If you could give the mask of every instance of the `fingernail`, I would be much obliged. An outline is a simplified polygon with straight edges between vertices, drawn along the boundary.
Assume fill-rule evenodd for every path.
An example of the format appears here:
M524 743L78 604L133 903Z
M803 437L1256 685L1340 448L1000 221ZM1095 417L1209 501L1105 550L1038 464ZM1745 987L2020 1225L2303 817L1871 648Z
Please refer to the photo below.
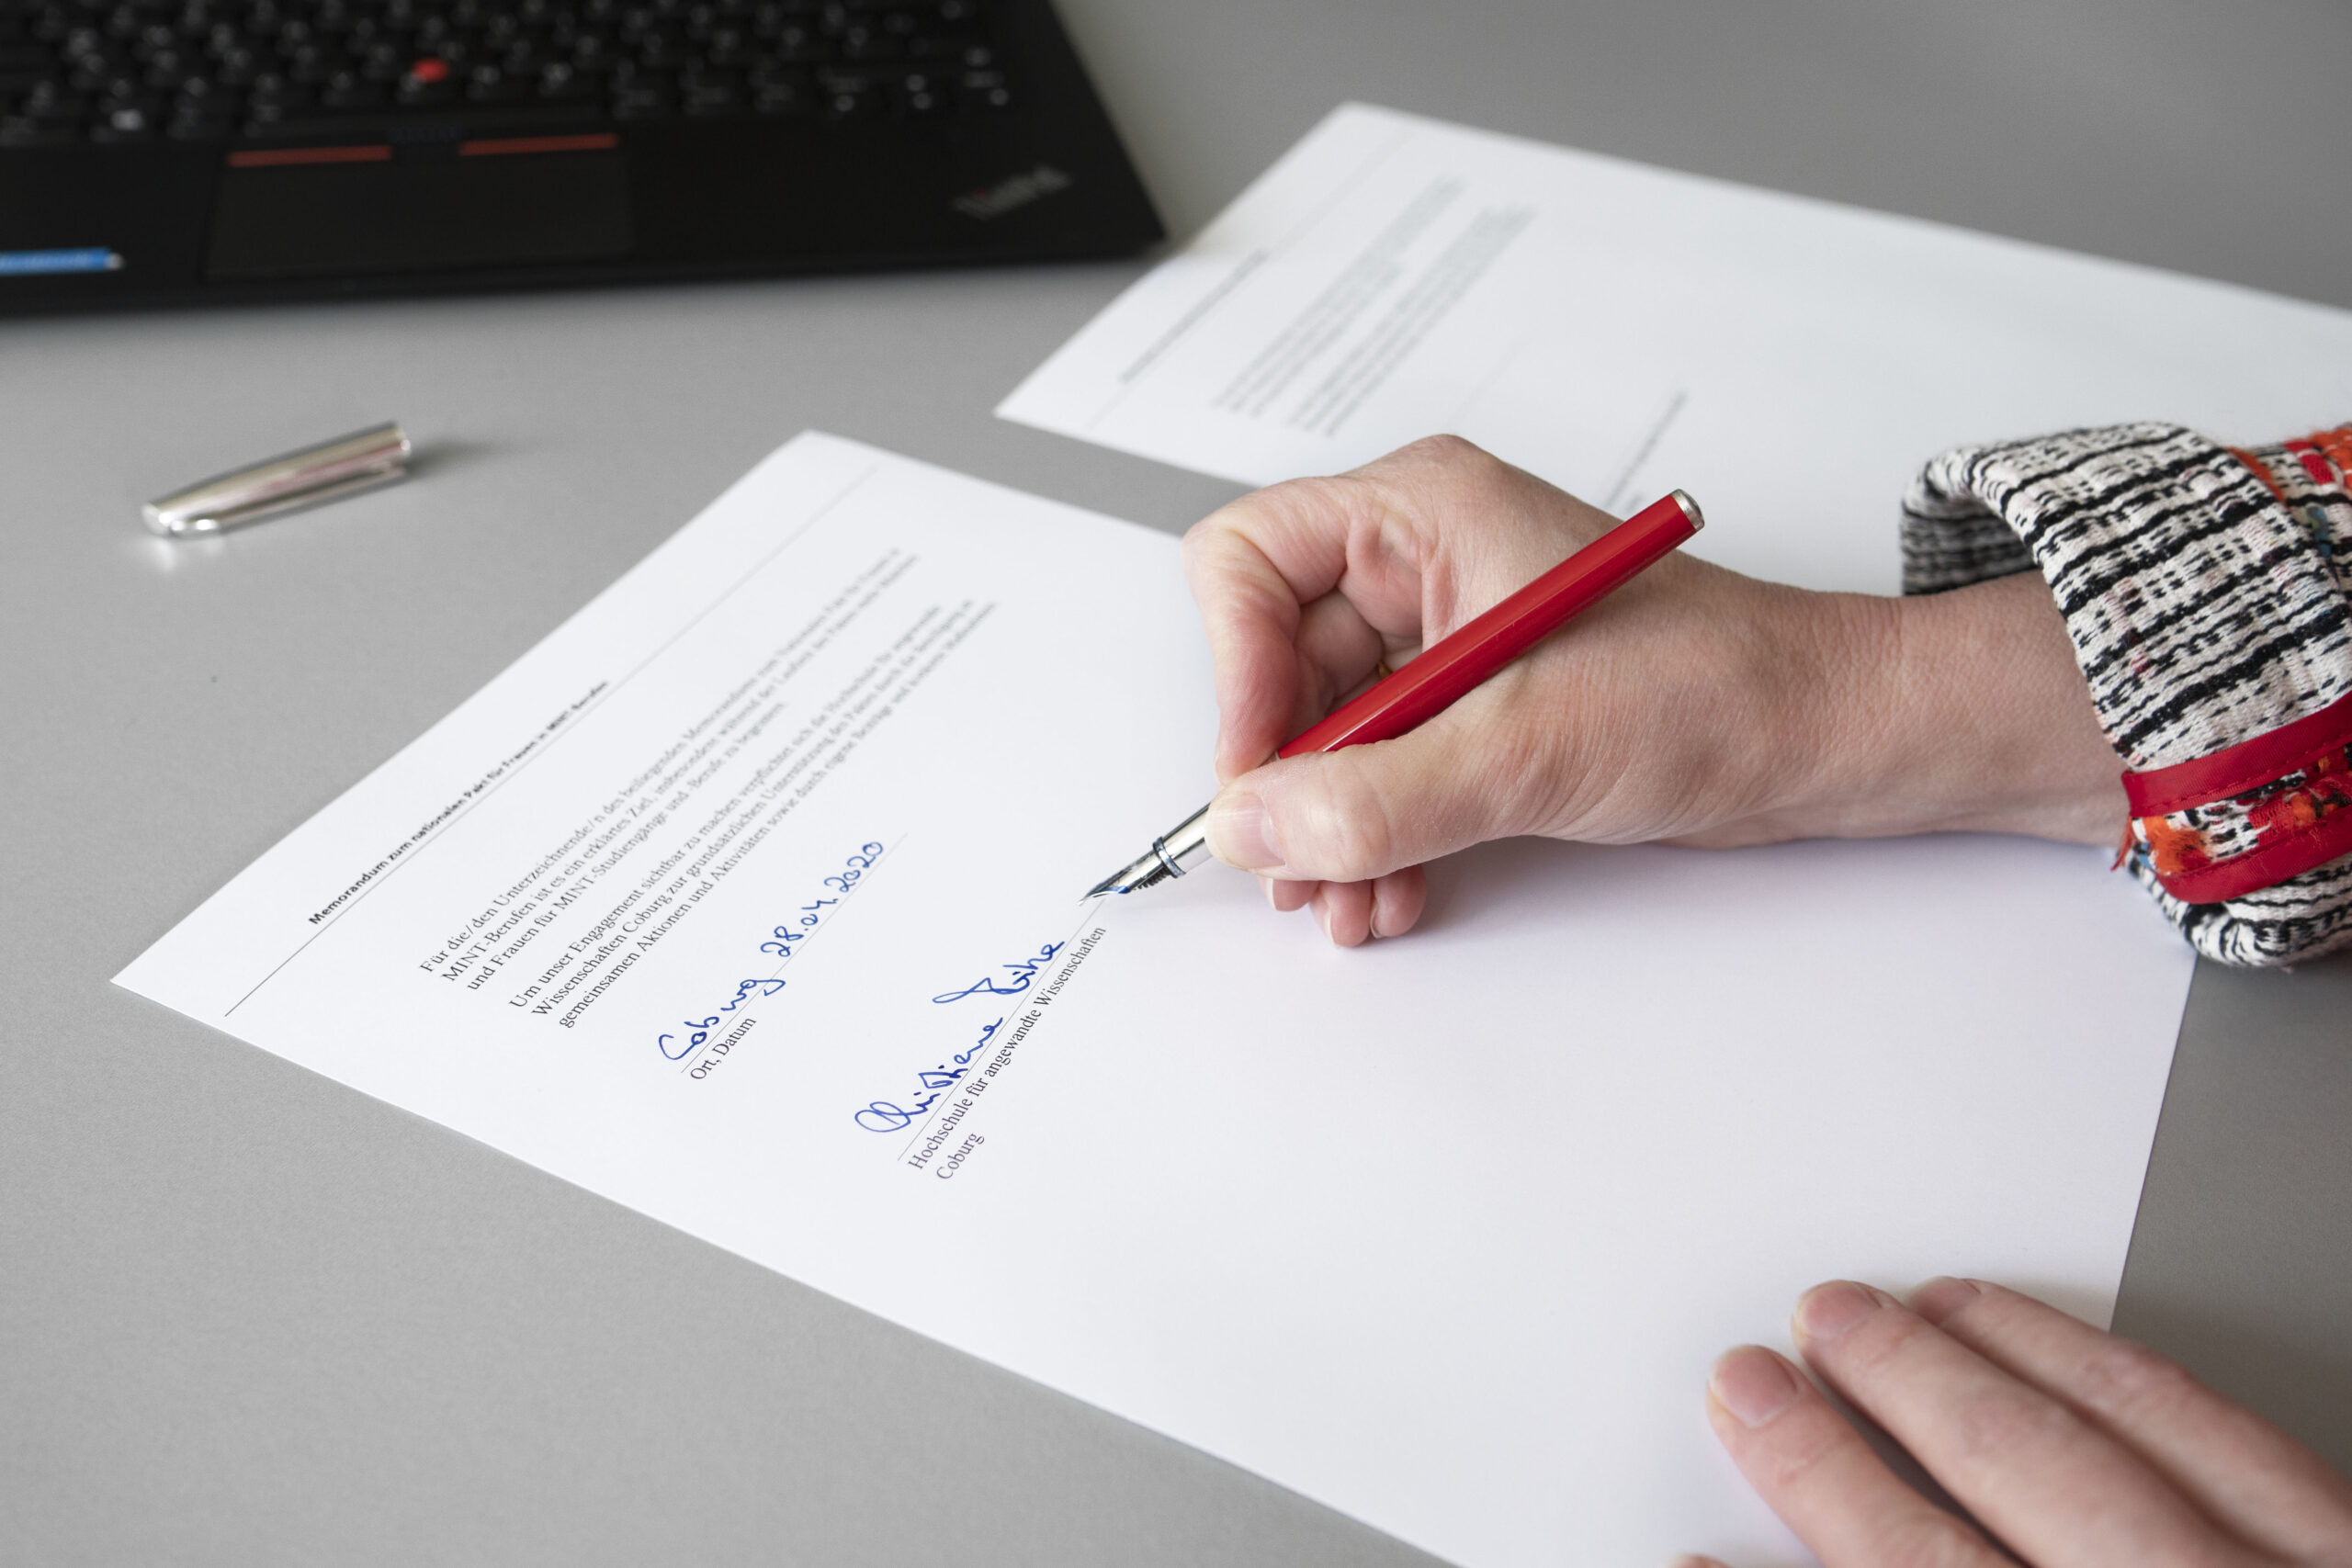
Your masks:
M1317 899L1313 906L1315 916L1328 941L1331 939L1331 919L1329 910L1326 902Z
M1283 860L1272 831L1270 817L1261 800L1255 794L1244 793L1219 800L1210 810L1205 825L1207 838L1214 852L1226 863L1241 868L1261 871L1280 869Z
M1275 884L1272 879L1261 875L1257 880L1271 907L1280 913L1280 906L1277 900Z
M1910 1302L1912 1310L1931 1324L1939 1325L1969 1303L1980 1298L1983 1292L1973 1281L1952 1277L1939 1277L1924 1283L1912 1292Z
M1792 1319L1800 1337L1815 1341L1836 1340L1884 1306L1895 1304L1892 1297L1851 1281L1834 1281L1815 1287L1801 1298Z
M1796 1400L1801 1391L1792 1371L1781 1358L1759 1347L1743 1347L1725 1353L1715 1364L1708 1383L1714 1399L1747 1427L1753 1428L1770 1421Z

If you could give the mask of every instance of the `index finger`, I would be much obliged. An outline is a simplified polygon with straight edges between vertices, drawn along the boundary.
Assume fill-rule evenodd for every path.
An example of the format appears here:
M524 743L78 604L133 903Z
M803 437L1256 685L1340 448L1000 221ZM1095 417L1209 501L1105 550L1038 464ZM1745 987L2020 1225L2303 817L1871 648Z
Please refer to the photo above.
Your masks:
M1216 761L1221 781L1263 763L1297 727L1309 695L1326 701L1370 671L1384 638L1412 639L1419 620L1419 561L1408 547L1400 553L1379 488L1353 476L1289 481L1236 501L1194 525L1184 540L1184 564L1212 650L1220 723Z
M2239 1557L2202 1513L2136 1454L2057 1401L1979 1356L1884 1293L1856 1283L1837 1281L1814 1288L1800 1302L1793 1325L1804 1358L1845 1398L1884 1427L1986 1527L2030 1562L2065 1563L2076 1568L2144 1568L2222 1562Z
M1946 1279L1930 1281L1913 1293L1912 1309L1951 1337L2003 1369L2053 1395L2135 1450L2210 1515L2250 1542L2283 1557L2314 1560L2352 1541L2352 1484L2263 1418L2206 1388L2182 1368L2139 1345L2096 1329L2035 1299L1988 1282Z
M1828 1568L1880 1568L1897 1562L1926 1568L1996 1568L2003 1560L1971 1526L1935 1506L1900 1479L1852 1426L1783 1359L1761 1347L1743 1347L1720 1358L1709 1380L1706 1414L1720 1440L1760 1497Z

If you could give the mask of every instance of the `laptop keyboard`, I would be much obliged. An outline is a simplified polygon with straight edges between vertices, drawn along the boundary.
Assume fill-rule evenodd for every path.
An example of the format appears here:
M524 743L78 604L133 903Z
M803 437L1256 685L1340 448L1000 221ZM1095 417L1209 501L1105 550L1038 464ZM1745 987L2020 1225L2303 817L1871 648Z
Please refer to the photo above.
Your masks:
M977 0L0 0L0 150L67 144L306 139L324 136L424 134L462 124L468 130L740 116L924 119L1004 110L1014 96Z

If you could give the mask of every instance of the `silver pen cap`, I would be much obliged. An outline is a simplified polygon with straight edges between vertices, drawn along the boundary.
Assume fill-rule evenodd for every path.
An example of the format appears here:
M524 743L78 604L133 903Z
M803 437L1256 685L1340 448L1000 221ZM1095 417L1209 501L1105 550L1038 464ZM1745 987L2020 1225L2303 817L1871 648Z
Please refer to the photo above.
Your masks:
M412 444L398 423L390 422L201 481L145 504L141 513L150 530L167 538L215 533L260 519L321 504L407 478Z

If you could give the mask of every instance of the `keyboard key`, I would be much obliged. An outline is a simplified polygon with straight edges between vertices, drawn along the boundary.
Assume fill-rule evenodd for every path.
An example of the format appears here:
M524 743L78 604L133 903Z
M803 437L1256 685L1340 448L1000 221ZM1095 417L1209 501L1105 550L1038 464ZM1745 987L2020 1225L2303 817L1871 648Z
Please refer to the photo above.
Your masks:
M155 115L150 107L138 105L118 105L107 109L91 127L90 134L94 141L108 143L150 141L156 133Z
M950 80L936 73L918 71L908 73L898 81L899 106L910 115L921 117L943 112L952 102Z
M154 51L149 58L142 80L148 85L167 91L176 90L181 82L196 73L199 65L198 59L174 49Z
M537 90L542 98L558 101L576 101L587 99L597 93L594 78L566 62L551 62L543 66L539 73Z
M812 115L819 110L820 101L813 85L804 81L779 80L755 85L753 91L753 108L761 115L785 117Z
M295 81L314 85L322 83L346 67L348 63L337 50L312 42L304 42L286 51L287 74Z
M379 107L385 101L387 95L382 85L348 69L334 73L322 86L320 101L326 107L334 109L354 109Z
M496 64L484 63L474 66L469 74L466 96L470 103L495 104L517 101L529 96L533 85L529 79L511 76Z
M80 140L79 122L41 120L24 116L0 117L0 149L68 144Z
M76 73L73 85L96 96L106 97L124 97L135 96L141 85L140 74L135 68L125 67L93 73Z
M821 63L833 58L833 41L814 28L797 22L781 27L775 34L767 51L775 58L786 62L805 64Z
M726 82L714 82L681 88L681 105L689 116L703 118L730 116L743 111L744 96L741 88Z
M44 122L78 122L87 110L87 100L81 93L70 90L52 80L39 84L28 92L18 106L19 114L28 119Z
M872 83L860 79L837 79L827 83L823 103L827 116L837 120L865 118L878 114L884 107L882 96Z
M903 51L903 39L882 28L865 26L851 26L841 33L841 47L843 59L858 62L881 62L898 58Z
M230 135L232 126L231 115L225 112L207 112L199 114L175 113L165 127L165 134L172 139L178 141L212 141L224 140Z
M627 69L616 69L612 79L611 107L616 118L639 119L665 117L675 110L675 91L667 73L629 63Z
M245 125L249 134L272 134L280 127L304 115L311 107L308 100L273 99L257 99L248 103Z
M961 79L961 95L966 104L989 110L1001 110L1012 105L1012 96L1002 73L995 71L966 71Z

